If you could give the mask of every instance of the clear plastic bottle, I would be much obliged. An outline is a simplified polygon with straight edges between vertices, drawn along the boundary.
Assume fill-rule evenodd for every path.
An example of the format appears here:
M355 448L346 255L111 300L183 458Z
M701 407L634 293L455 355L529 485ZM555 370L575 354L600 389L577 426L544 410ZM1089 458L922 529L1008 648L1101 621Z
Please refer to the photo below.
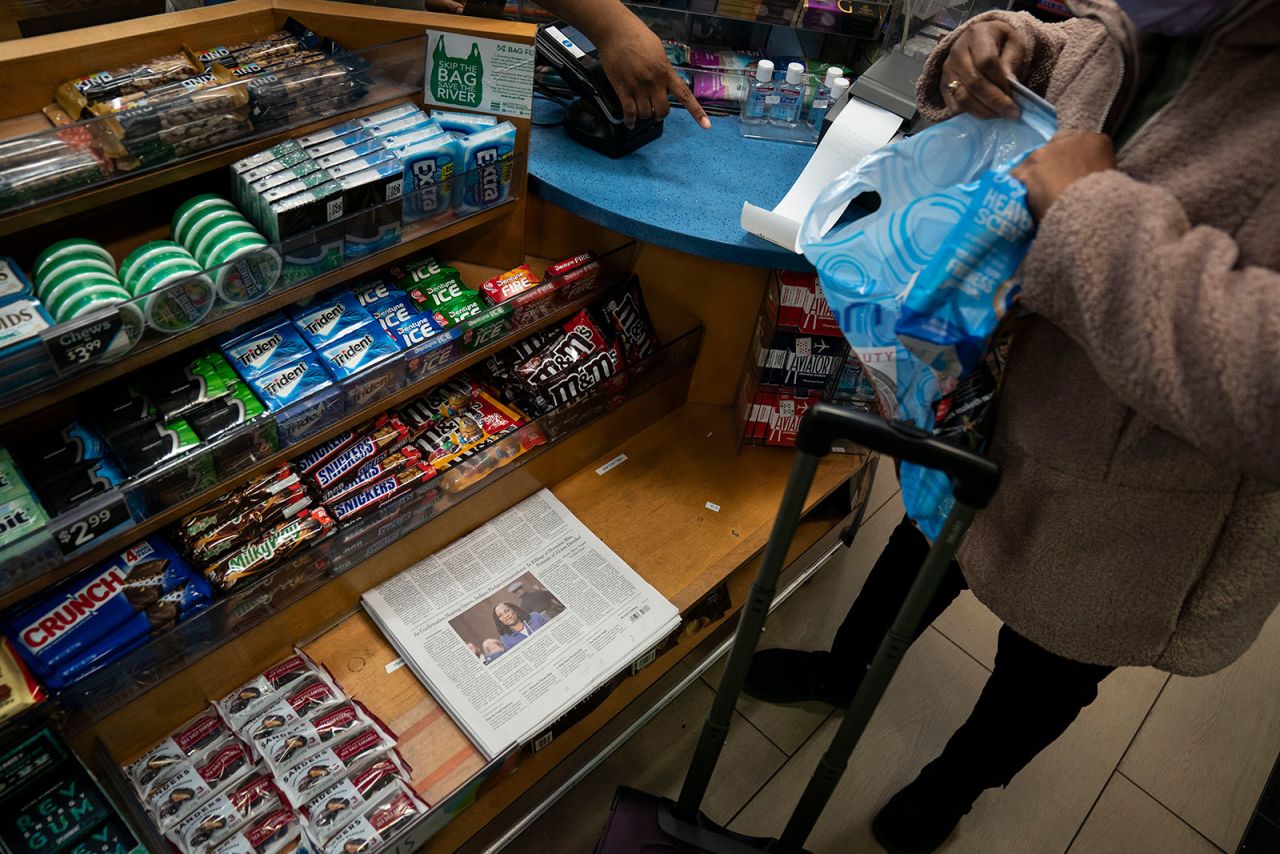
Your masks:
M841 77L834 82L830 99L830 104L819 128L819 138L822 138L838 116L848 98L847 96L851 85L847 78Z
M832 90L836 80L843 76L843 70L839 67L833 66L827 69L824 80L815 93L808 115L808 121L816 133L821 130L823 119L832 103Z
M804 67L801 63L793 62L788 65L786 79L778 87L778 101L773 104L769 114L769 123L783 127L795 127L799 122L805 94L804 79Z
M761 124L766 122L773 102L777 100L773 79L774 71L774 63L767 59L760 59L757 65L754 77L750 79L748 91L742 102L741 121L747 124Z

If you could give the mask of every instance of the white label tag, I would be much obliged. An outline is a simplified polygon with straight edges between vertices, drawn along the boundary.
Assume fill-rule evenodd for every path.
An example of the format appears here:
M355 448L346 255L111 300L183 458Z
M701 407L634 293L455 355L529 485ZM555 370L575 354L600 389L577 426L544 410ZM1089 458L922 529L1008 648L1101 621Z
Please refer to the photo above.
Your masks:
M602 476L628 459L626 453L619 455L596 469L596 475Z
M718 504L711 502L707 502L705 505L706 508L714 512L720 512L721 508Z
M779 95L769 95L765 97L765 104L779 104L781 99Z
M390 674L403 667L406 663L403 658L397 658L385 665L384 669L387 674Z

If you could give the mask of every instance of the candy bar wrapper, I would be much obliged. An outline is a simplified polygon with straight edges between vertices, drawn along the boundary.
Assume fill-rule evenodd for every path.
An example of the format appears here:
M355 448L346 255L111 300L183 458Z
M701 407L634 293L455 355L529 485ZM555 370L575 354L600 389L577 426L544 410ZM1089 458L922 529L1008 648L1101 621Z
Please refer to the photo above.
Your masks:
M249 749L238 742L233 742L206 757L201 765L187 765L146 791L144 801L158 828L164 833L175 827L210 796L233 788L252 773L254 766Z
M234 730L238 730L268 705L282 698L290 687L301 680L319 676L323 669L302 652L296 649L294 654L267 669L263 673L216 701L215 705L221 715Z
M261 756L263 743L276 734L296 723L318 715L344 701L346 696L322 671L322 675L310 678L253 718L240 729L240 735L257 754Z
M635 367L652 356L657 351L657 337L649 317L638 285L633 285L622 293L608 298L601 304L601 310L611 323L621 342L628 366Z
M358 428L346 431L317 446L294 460L293 464L297 471L304 476L310 476L322 466L362 435Z
M140 795L177 765L187 762L194 756L207 750L213 745L231 734L231 730L217 713L216 709L211 706L204 711L187 721L169 736L151 747L138 759L123 768L126 776Z
M567 371L590 354L602 352L606 349L606 340L587 310L582 310L562 326L563 332L537 354L515 368L515 377L533 391Z
M55 99L71 117L79 119L88 105L112 98L145 91L164 84L188 79L202 72L203 67L192 61L191 57L181 52L159 57L138 65L97 72L61 83L55 91Z
M510 382L516 380L515 367L533 357L556 337L558 330L551 328L537 331L516 342L488 359L483 366L493 379L501 383Z
M466 373L462 373L437 386L415 401L415 405L420 406L424 411L433 413L432 423L442 418L454 417L467 410L483 388ZM431 424L424 424L421 429L426 429Z
M28 670L7 639L0 637L0 724L45 700L44 691Z
M402 780L394 792L369 809L359 818L337 831L322 847L323 854L344 854L348 851L369 851L376 850L424 813L427 807Z
M396 473L381 479L364 489L354 493L332 505L333 516L340 522L353 518L387 502L435 476L438 470L428 463L419 461L409 465Z
M178 535L190 544L242 512L245 507L268 501L278 492L289 489L299 483L299 478L285 462L278 468L260 476L225 494L209 504L180 520L177 524Z
M347 446L314 471L311 477L316 487L323 493L330 490L367 463L403 444L409 437L409 428L394 414L381 416L370 431Z
M394 743L396 738L357 701L351 701L297 721L262 740L258 746L261 757L274 774L279 776L328 744L347 739L366 729L376 729Z
M519 429L525 422L522 416L503 405L486 392L480 390L456 416L443 418L419 436L414 442L429 463L439 470L443 470L509 433Z
M337 832L362 815L370 808L384 799L387 793L393 790L398 791L401 784L399 766L390 759L383 759L351 774L348 778L330 787L305 804L301 809L309 836L321 845Z
M411 446L405 446L364 464L350 477L322 493L321 498L322 502L330 507L348 497L366 489L382 479L421 461L420 451Z
M216 846L249 823L269 813L278 811L281 806L278 792L270 775L257 773L234 789L208 799L168 834L169 841L184 854L203 854L212 845Z
M601 385L607 393L616 394L625 390L629 380L620 342L616 341L608 347L590 354L571 369L557 376L536 389L534 398L539 412L548 412L569 404Z
M512 462L520 456L547 441L546 435L537 424L520 429L515 436L496 437L470 452L466 460L466 465L458 468L446 485L449 490L455 492L466 490L498 469Z
M314 507L303 511L243 546L218 563L205 569L205 575L214 586L224 592L236 586L241 580L259 575L278 562L328 535L334 529L334 521L323 507Z
M539 283L526 263L510 270L483 283L479 289L485 300L490 305L497 305L522 293L537 287Z
M194 576L190 567L167 543L154 535L136 543L118 556L79 573L19 606L2 620L4 629L20 653L39 675L48 675L91 648L107 635L160 601L164 595L183 586Z
M284 851L300 837L302 832L299 817L291 810L282 808L269 813L210 850L210 854L276 854Z
M242 504L241 511L220 523L189 543L191 556L198 564L207 566L279 524L311 506L312 499L300 482L271 494L259 502Z
M407 777L409 773L395 749L395 742L377 729L366 729L331 746L312 754L277 778L277 783L287 801L293 805L302 805L328 786L345 778L366 765L386 758L402 767L401 776Z

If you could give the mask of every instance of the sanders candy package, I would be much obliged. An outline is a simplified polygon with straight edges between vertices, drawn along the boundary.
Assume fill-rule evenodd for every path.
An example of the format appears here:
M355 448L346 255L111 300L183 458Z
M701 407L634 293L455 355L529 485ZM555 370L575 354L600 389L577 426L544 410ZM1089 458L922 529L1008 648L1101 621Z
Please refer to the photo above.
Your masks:
M301 835L301 827L298 816L290 809L280 808L266 814L220 844L211 849L211 854L276 854L289 848Z
M357 732L368 729L378 729L394 741L393 737L357 701L351 701L296 720L263 739L257 745L261 757L275 775L281 774L330 743L351 737Z
M253 820L280 808L279 795L270 776L259 772L232 790L215 796L207 800L170 832L168 838L183 854L204 854L210 845L217 845Z
M501 203L509 197L515 162L516 128L509 122L503 122L493 127L464 137L460 142L462 153L462 168L465 174L459 208L460 214L468 214Z
M247 682L215 703L219 712L232 728L237 730L268 705L280 699L285 691L293 684L309 677L319 677L321 669L304 653L296 649L294 654L267 669L259 676Z
M180 766L180 770L147 791L144 802L157 826L164 832L176 826L210 796L233 788L252 773L254 765L248 748L238 742L230 742L223 748L207 756L202 764Z
M277 783L287 801L295 806L305 804L317 793L367 765L385 758L403 767L403 762L395 749L394 739L389 739L384 732L374 729L366 729L312 754L277 778ZM408 776L408 768L402 768L401 776Z
M124 767L125 774L139 793L144 792L171 769L207 749L214 743L230 734L230 730L212 706L208 708L182 725L171 735L149 749L138 759Z
M334 833L321 850L325 854L344 854L349 851L374 851L394 838L396 834L415 820L426 811L426 806L406 784L400 782L396 788L376 805L369 807L363 815Z
M307 824L307 832L316 841L322 844L377 803L381 802L389 791L398 790L400 785L399 767L388 758L373 763L322 792L302 807L301 811Z
M240 729L240 733L256 753L262 756L263 744L275 735L296 723L304 721L343 701L345 697L337 686L321 670L316 676L310 677L294 687L281 698L251 719Z

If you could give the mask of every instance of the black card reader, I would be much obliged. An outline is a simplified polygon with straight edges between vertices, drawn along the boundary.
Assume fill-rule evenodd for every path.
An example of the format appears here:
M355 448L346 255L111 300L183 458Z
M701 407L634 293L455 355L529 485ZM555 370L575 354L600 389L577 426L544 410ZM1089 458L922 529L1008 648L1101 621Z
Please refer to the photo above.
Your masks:
M629 129L624 125L621 104L599 61L597 48L579 30L562 22L540 27L535 40L539 61L551 66L580 97L566 108L564 119L565 132L573 141L614 158L620 157L661 136L663 124L653 119L637 120L634 128Z

